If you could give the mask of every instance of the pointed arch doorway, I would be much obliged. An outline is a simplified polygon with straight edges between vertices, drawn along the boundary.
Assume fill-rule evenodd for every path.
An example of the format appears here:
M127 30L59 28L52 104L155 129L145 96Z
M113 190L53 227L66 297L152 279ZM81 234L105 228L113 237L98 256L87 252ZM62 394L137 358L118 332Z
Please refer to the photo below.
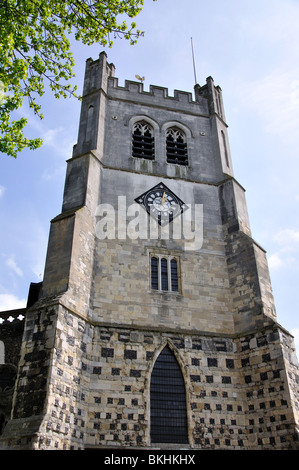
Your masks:
M174 355L169 346L165 346L158 357L154 366L151 377L150 392L151 425L150 432L152 443L173 443L188 444L188 434L185 385L181 369Z

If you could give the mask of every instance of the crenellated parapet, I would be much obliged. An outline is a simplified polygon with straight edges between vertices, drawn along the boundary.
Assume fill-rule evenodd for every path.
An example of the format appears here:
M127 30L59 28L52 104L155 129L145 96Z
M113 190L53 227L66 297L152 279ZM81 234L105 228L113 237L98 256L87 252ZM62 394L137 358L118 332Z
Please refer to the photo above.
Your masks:
M15 324L19 322L23 322L25 318L26 310L27 309L16 309L18 310L13 310L0 313L0 328L2 325L6 326Z
M85 77L83 91L83 98L101 91L109 96L120 99L143 101L148 104L152 101L153 106L159 104L160 106L171 107L184 110L187 106L192 113L204 115L208 117L212 114L216 114L224 120L224 115L222 97L222 92L220 86L215 86L213 78L209 76L206 80L206 84L202 86L196 84L194 90L194 98L191 92L174 89L173 94L169 93L169 88L150 84L148 92L144 88L144 84L140 82L129 80L125 80L124 86L119 85L119 78L115 77L115 67L113 63L108 64L106 53L102 52L97 60L87 59L86 64Z

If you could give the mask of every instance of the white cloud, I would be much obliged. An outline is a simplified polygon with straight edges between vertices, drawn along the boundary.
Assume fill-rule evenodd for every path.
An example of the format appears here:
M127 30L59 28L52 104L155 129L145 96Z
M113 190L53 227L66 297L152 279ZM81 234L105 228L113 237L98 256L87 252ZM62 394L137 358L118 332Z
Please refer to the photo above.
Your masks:
M42 130L41 137L43 140L43 144L53 149L59 156L63 156L65 158L69 158L71 155L74 142L67 129L62 126L56 127L58 128L44 129Z
M57 141L57 138L60 133L64 131L64 128L61 126L55 129L49 129L45 131L44 130L43 139L44 143L51 146L56 145Z
M284 229L275 234L274 239L274 240L280 244L282 244L285 246L295 247L296 244L299 244L299 230L291 229Z
M242 89L239 90L239 98L243 106L253 110L263 123L265 133L278 135L284 144L291 144L298 143L298 138L299 116L298 112L299 92L299 82L297 78L299 75L299 69L294 67L289 71L285 72L280 69L275 69L265 76L253 81L245 83L247 84L242 83ZM243 92L246 88L246 93Z
M16 274L20 277L24 276L23 275L23 272L20 267L19 267L15 261L13 256L12 256L7 259L5 264Z
M0 185L0 199L2 197L6 189L6 187Z
M65 176L65 171L66 171L65 167L65 163L64 165L49 168L49 167L44 170L41 176L42 179L46 181L61 179Z
M283 269L290 268L294 269L294 267L298 266L299 260L299 230L291 228L285 228L287 229L280 230L273 235L272 239L276 245L277 250L272 253L268 258L269 269L277 271Z
M48 233L40 220L37 218L31 217L31 224L32 234L29 241L28 239L26 245L26 250L27 254L26 259L27 267L29 267L36 277L37 279L41 280L43 275L46 256L47 247L48 239Z
M60 126L56 128L46 129L43 125L40 130L40 135L43 140L43 145L47 146L54 150L57 155L68 159L70 155L71 156L74 143L73 139L69 136L69 132L64 127Z
M271 255L270 255L268 259L268 264L270 269L273 270L279 269L283 267L284 264L279 253L275 253Z
M296 264L299 253L299 230L291 229L283 229L274 234L273 237L274 242L278 244L280 247L278 250L269 256L268 261L269 266L271 270L276 270L293 266Z
M283 249L269 256L268 261L269 268L272 270L276 270L284 268L288 268L295 264L296 262L296 258L292 256L286 256Z
M28 109L24 105L16 112L23 116L27 119L28 127L34 130L36 137L40 137L43 141L43 146L48 147L53 150L55 154L59 157L69 158L72 153L72 149L74 144L74 141L69 129L60 125L56 127L52 127L53 122L48 115L48 126L43 122L36 116L32 115Z
M42 280L44 271L45 261L45 255L44 251L40 251L36 256L34 260L32 260L30 267L37 279Z
M0 294L0 311L3 311L17 309L26 307L26 303L27 303L26 299L18 299L15 295L11 294Z

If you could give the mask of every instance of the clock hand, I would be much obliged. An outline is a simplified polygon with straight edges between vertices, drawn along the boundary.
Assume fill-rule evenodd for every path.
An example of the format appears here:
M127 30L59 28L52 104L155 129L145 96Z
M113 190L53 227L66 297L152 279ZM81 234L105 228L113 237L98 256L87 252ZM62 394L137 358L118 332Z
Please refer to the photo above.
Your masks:
M164 191L161 203L161 205L163 205L166 199L165 194L165 193Z

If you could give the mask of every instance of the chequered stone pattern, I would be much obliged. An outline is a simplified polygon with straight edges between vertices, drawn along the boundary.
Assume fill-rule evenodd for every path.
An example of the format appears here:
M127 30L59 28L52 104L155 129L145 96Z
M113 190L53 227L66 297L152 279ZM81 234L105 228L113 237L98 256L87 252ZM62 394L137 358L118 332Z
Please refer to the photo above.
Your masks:
M289 432L294 426L294 418L285 376L284 357L291 344L286 333L277 328L269 328L244 337L215 336L172 332L162 332L130 328L101 327L77 317L61 306L58 315L52 361L51 396L47 406L46 415L33 446L40 449L75 449L92 447L129 446L146 448L150 446L150 412L149 389L151 372L156 358L166 344L170 346L182 370L185 382L189 430L189 445L196 449L272 449L297 448L296 434ZM21 414L29 404L20 400L18 407ZM39 389L36 393L34 402L39 403L37 398L43 392ZM12 437L9 445L15 446ZM41 365L39 379L44 369Z

